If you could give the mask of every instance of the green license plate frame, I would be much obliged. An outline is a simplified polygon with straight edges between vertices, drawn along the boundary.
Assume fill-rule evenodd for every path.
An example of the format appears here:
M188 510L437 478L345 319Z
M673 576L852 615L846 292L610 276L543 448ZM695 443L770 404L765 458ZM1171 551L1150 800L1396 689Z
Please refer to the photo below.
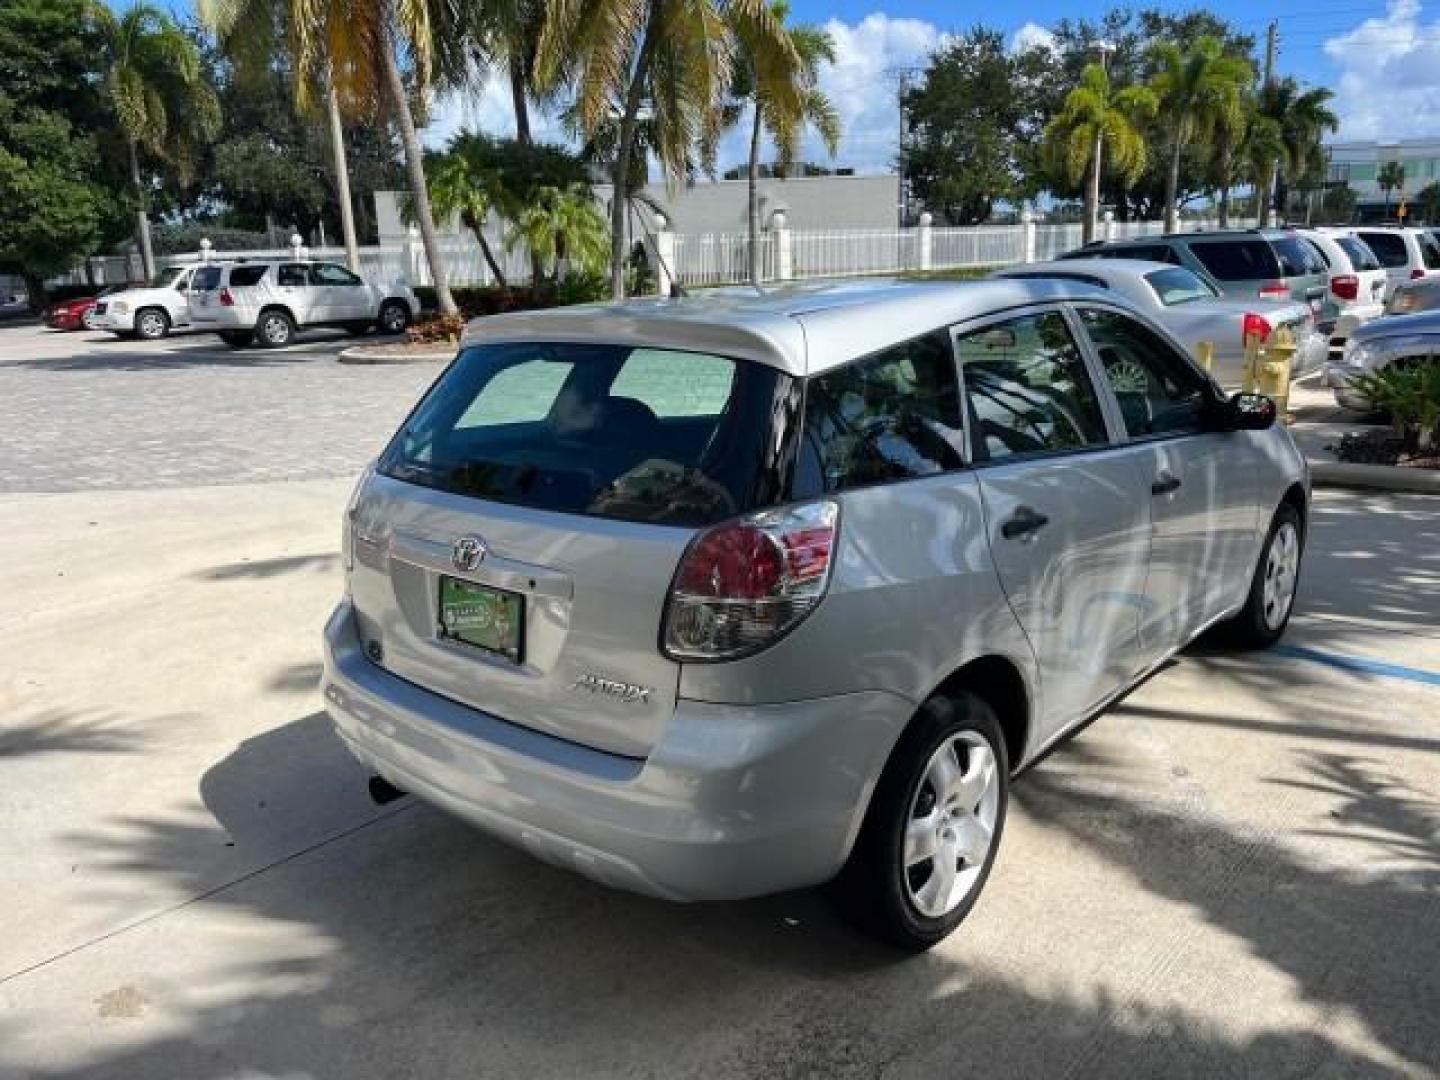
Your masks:
M522 661L524 638L524 597L519 594L442 574L439 584L438 633L441 638L497 655L518 664Z

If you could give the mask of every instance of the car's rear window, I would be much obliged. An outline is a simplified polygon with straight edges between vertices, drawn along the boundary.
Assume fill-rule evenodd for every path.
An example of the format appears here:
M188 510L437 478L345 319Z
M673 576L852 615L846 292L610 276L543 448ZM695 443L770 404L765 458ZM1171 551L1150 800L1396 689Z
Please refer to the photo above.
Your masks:
M1289 236L1272 239L1271 243L1280 261L1282 277L1294 277L1318 274L1325 272L1325 265L1316 252L1301 238Z
M1338 237L1334 240L1348 258L1353 269L1357 271L1365 271L1381 269L1381 263L1367 244L1362 241L1349 237Z
M1409 265L1409 254L1402 236L1393 233L1373 232L1365 232L1358 235L1375 254L1385 268L1401 268Z
M258 284L264 276L268 267L264 264L251 266L238 266L233 268L230 273L230 286L235 287L249 287Z
M549 510L671 525L698 526L781 501L790 479L801 396L798 381L765 365L708 354L641 347L583 343L503 343L469 347L432 388L379 460L379 471L394 478L463 495Z
M1280 267L1274 250L1266 240L1257 238L1191 243L1191 251L1212 276L1221 281L1245 281L1277 278L1280 274Z
M1425 267L1430 270L1440 269L1440 245L1428 234L1421 234L1418 238L1419 240Z
M1145 280L1163 305L1172 306L1198 300L1213 299L1216 295L1214 290L1205 282L1189 270L1179 267L1157 271L1145 275Z

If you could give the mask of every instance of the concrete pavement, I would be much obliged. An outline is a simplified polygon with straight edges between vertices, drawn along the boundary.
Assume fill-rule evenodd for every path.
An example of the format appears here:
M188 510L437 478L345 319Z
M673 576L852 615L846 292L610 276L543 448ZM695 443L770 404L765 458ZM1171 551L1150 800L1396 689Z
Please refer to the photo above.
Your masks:
M1440 504L1420 499L1323 493L1297 622L1286 644L1309 652L1242 657L1194 649L1017 783L1011 822L989 890L961 933L928 956L905 960L850 934L816 892L733 905L678 907L611 892L538 863L408 799L379 810L365 800L362 773L332 738L314 695L318 627L340 588L334 553L346 480L174 490L0 497L9 556L0 567L6 661L0 680L0 834L8 838L0 898L0 1068L4 1077L807 1076L1431 1075L1440 1056L1440 803L1440 686L1336 667L1312 657L1357 656L1440 673Z

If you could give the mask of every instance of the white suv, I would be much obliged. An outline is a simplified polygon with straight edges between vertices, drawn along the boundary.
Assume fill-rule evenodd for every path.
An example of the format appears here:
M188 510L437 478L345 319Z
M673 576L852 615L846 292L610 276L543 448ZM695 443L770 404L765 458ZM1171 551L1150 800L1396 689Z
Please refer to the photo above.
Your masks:
M376 327L387 333L401 333L419 311L419 301L405 282L371 283L337 264L300 260L268 260L234 263L208 269L198 278L191 294L191 312L197 329L216 331L226 343L238 348L253 342L268 348L289 345L298 330L315 327L341 327L358 334Z
M194 329L190 302L195 285L194 276L200 271L218 272L223 264L204 266L191 265L166 267L158 272L148 283L132 286L100 298L86 324L96 329L107 330L120 337L138 337L148 340L162 339L174 330Z

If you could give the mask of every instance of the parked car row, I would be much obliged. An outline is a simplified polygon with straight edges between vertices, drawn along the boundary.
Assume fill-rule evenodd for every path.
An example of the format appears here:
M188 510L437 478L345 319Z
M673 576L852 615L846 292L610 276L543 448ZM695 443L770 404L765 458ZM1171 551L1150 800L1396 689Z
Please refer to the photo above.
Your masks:
M155 340L176 332L212 332L234 347L257 344L266 348L288 345L299 331L320 327L340 327L359 334L375 328L387 333L401 333L420 312L419 300L405 282L371 282L334 263L305 260L277 259L179 265L163 268L148 283L55 304L46 312L45 324L60 330L87 328L107 330L119 336Z

